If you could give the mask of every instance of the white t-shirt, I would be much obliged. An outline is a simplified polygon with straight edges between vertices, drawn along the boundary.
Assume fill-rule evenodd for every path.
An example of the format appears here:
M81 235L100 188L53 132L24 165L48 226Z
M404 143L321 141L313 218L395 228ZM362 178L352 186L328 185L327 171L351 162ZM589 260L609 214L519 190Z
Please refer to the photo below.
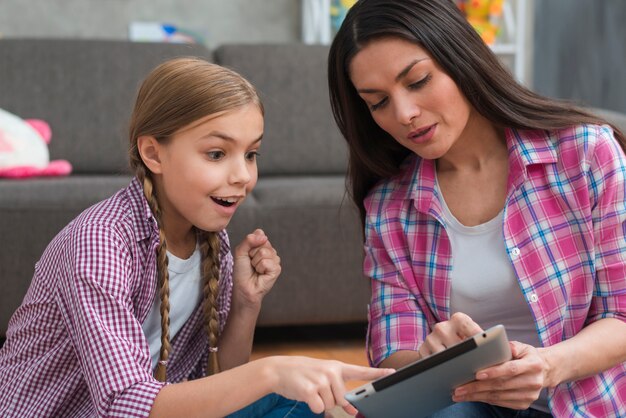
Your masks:
M452 252L451 295L450 307L451 313L460 312L467 314L484 329L501 323L505 326L509 340L522 342L535 347L541 346L531 311L523 295L518 281L506 251L503 234L503 211L486 223L470 227L462 224L454 217L444 200L440 189L436 185L438 192L442 197L443 215L446 224L445 229L450 239ZM547 394L545 388L536 403L531 407L548 413Z
M202 298L201 261L201 255L198 247L188 259L180 259L167 251L170 292L169 297L170 305L170 341L178 333L195 309ZM158 288L149 314L141 326L149 344L153 368L157 365L161 346L161 323L159 290Z

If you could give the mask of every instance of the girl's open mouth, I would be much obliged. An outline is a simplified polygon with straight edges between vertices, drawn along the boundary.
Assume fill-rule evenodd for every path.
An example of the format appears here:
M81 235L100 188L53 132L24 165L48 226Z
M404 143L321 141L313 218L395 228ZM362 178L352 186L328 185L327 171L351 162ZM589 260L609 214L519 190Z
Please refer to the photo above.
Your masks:
M223 198L211 197L212 200L216 203L222 206L226 207L230 207L236 204L237 203L237 199L233 198Z

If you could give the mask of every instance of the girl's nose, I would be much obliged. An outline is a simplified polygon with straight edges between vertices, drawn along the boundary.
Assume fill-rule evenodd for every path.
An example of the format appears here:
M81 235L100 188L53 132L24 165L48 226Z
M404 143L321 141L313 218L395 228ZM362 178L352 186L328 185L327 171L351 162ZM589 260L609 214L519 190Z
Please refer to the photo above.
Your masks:
M230 179L231 183L236 184L246 184L251 181L252 176L250 172L249 162L244 158L240 160L238 159L232 164Z

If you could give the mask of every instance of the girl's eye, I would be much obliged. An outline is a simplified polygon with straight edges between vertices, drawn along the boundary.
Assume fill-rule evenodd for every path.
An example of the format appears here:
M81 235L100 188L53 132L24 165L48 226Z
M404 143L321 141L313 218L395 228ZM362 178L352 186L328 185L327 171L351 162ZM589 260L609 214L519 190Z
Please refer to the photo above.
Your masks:
M260 155L258 151L252 151L247 153L246 152L245 158L249 161L255 161Z
M414 90L416 90L424 86L431 80L432 76L430 74L418 81L409 85L409 89Z
M380 101L372 105L370 105L370 109L371 111L375 111L378 109L382 108L387 102L387 98L385 98Z
M206 153L206 154L210 160L218 161L219 160L225 156L223 155L225 155L223 151L210 151Z

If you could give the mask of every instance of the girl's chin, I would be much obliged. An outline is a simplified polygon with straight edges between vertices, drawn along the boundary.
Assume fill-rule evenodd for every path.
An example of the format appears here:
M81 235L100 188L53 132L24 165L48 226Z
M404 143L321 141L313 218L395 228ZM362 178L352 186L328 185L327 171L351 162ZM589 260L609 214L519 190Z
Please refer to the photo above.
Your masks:
M207 223L199 223L194 225L196 228L206 232L219 232L225 229L230 223L230 219L222 220L218 221L213 219L213 222Z

